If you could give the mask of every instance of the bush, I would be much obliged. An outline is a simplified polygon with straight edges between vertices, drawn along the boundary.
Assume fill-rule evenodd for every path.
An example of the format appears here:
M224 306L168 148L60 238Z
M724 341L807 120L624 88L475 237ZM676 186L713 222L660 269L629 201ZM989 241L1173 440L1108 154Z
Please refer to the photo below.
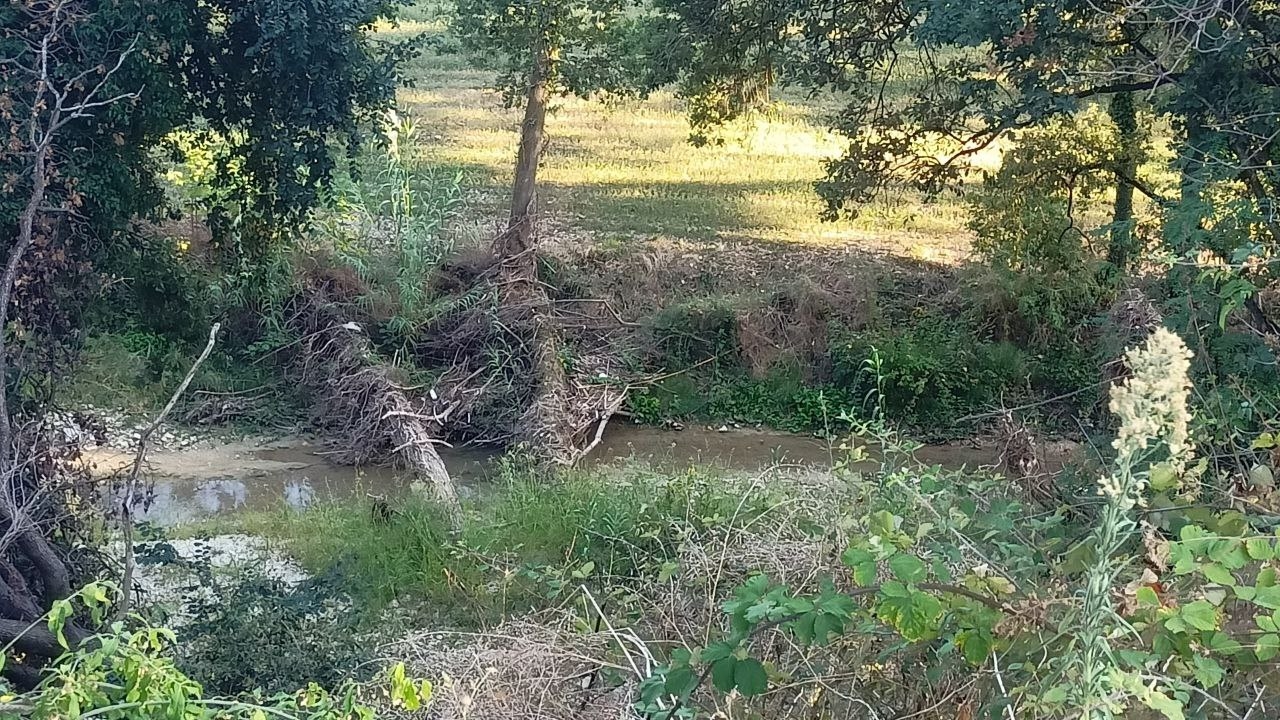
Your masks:
M937 428L950 426L958 417L987 408L1007 390L1012 390L1025 381L1025 359L1017 348L1006 343L987 344L979 340L975 329L960 321L927 316L918 319L916 324L901 330L880 330L854 334L836 340L832 348L836 385L851 390L850 394L876 401L891 418L919 427Z
M730 366L738 362L737 315L735 309L725 300L718 298L703 298L662 308L654 318L652 331L658 355L659 365L680 371L698 363L719 359Z
M358 638L356 616L348 599L323 580L311 580L295 588L268 576L257 568L242 568L229 575L214 572L211 592L190 602L184 610L197 619L181 631L184 642L179 649L178 666L209 690L221 695L236 696L257 691L270 695L313 684L332 689L349 680L366 680L369 652Z

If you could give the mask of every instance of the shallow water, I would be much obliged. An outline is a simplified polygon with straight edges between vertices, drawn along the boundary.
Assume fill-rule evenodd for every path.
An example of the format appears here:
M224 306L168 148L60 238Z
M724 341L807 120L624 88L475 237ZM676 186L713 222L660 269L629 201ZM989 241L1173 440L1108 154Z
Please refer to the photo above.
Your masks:
M409 483L404 475L390 468L357 468L333 464L319 447L300 439L260 444L251 443L173 452L158 451L149 456L148 478L154 482L152 496L135 510L138 518L168 527L222 514L251 510L300 509L319 501L403 494ZM822 472L843 455L839 449L815 438L779 432L738 429L726 431L695 427L678 431L615 423L583 464L597 466L633 461L676 471L693 466L713 466L730 471L753 472L777 465ZM497 452L487 449L441 448L441 455L462 492L474 491L490 477ZM967 443L923 447L916 454L917 460L950 468L996 466L1000 460L1000 448ZM103 453L94 459L100 471L109 471L130 459L124 454ZM1066 457L1065 451L1055 450L1044 462L1049 471L1060 468Z

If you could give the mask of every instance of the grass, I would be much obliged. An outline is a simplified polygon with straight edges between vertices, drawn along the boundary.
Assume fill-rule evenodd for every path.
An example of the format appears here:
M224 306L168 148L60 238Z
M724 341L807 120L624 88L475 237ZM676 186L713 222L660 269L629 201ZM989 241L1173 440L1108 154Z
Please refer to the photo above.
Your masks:
M824 247L854 244L918 259L958 260L968 243L963 208L955 198L928 202L906 191L866 207L858 219L830 223L819 220L822 205L811 186L823 176L824 163L841 153L841 140L824 128L821 115L829 109L799 99L725 128L723 145L697 148L688 143L689 129L682 106L670 93L660 92L648 99L608 103L574 98L559 99L547 126L551 141L541 172L544 207L552 221L574 240L673 238L703 244L725 241L762 242ZM399 27L383 29L388 38L425 34L438 43L407 70L412 84L400 92L400 103L418 120L423 133L425 158L434 164L466 170L474 187L471 232L486 237L502 214L516 149L519 111L504 107L500 95L488 88L491 74L472 68L467 59L453 50L440 4L414 6Z
M201 536L235 532L265 537L277 542L312 575L333 577L369 611L377 613L394 601L419 606L432 614L460 623L480 623L545 604L580 583L657 573L673 557L683 532L726 522L729 517L748 518L768 505L769 493L760 492L744 502L735 483L710 470L692 470L671 477L636 468L612 476L597 472L566 472L551 478L511 459L495 492L469 508L461 534L452 538L440 513L429 504L410 500L398 508L390 522L375 522L368 507L358 503L320 505L301 513L286 510L238 514L178 528L174 535Z
M128 414L154 413L167 402L194 362L196 351L158 334L146 331L101 332L87 338L77 365L64 391L63 399L71 405L91 405L102 408L116 408ZM269 368L249 364L225 351L215 351L196 373L191 388L192 392L204 390L216 393L233 393L263 386L273 381ZM280 392L271 399L284 407L289 400Z

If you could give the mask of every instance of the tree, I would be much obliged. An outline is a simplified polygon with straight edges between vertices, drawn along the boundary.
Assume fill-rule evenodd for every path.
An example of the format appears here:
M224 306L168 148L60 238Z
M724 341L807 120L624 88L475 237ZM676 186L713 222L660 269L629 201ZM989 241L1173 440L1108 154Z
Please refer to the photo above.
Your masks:
M25 0L0 8L0 112L8 132L0 157L6 192L0 199L0 225L8 229L4 270L0 278L0 581L0 637L25 651L27 662L7 664L5 674L30 684L39 665L63 651L30 623L70 594L78 571L57 544L74 540L75 521L65 501L68 492L85 492L81 508L93 503L62 450L52 446L42 426L48 388L75 348L72 324L57 319L91 295L90 268L115 246L131 244L130 222L166 213L154 150L172 130L198 122L237 140L222 159L224 175L239 167L234 188L250 230L227 250L250 254L285 237L284 222L305 212L328 181L334 163L329 145L336 135L355 139L363 120L391 104L397 55L371 46L368 33L376 19L399 4L396 0L252 1L227 0L154 3L147 0ZM75 643L84 635L72 622L66 636Z
M486 68L498 67L496 83L509 107L524 102L524 112L514 177L508 230L494 241L493 253L501 259L529 253L534 245L535 232L537 171L547 144L546 121L551 97L569 95L588 96L598 92L626 92L634 87L638 67L634 53L627 52L632 38L626 13L635 0L532 0L463 0L458 4L456 26L466 49L482 60Z
M520 419L515 433L538 455L561 462L572 462L581 454L571 450L576 429L570 421L571 394L563 359L563 339L554 319L552 304L537 277L537 173L548 142L546 124L551 98L570 94L586 97L598 92L626 92L633 86L639 54L628 52L632 22L625 15L634 0L463 0L458 4L456 26L465 46L489 68L498 66L497 84L510 106L523 102L524 111L514 175L510 213L506 229L494 239L491 250L500 272L500 304L506 314L503 326L512 330L521 346L527 347L536 395Z
M1142 156L1132 110L1139 98L1172 117L1182 130L1180 163L1190 177L1214 167L1247 184L1254 203L1263 204L1274 190L1278 79L1275 52L1280 39L1275 0L1254 0L1227 4L1202 0L1052 0L982 3L876 1L869 3L796 2L792 0L754 0L662 3L670 33L683 52L667 53L697 61L682 71L688 93L696 97L738 86L768 67L784 82L848 92L852 99L834 127L849 139L845 156L829 163L827 176L818 186L831 214L851 213L886 187L906 183L932 194L970 178L966 160L1011 133L1108 98L1127 146L1111 169L1121 190L1115 208L1117 225L1130 219L1126 195L1134 189L1163 204L1166 200L1134 172ZM1113 260L1125 264L1124 232L1117 232ZM903 93L903 66L909 66L920 77ZM731 96L717 122L744 107Z

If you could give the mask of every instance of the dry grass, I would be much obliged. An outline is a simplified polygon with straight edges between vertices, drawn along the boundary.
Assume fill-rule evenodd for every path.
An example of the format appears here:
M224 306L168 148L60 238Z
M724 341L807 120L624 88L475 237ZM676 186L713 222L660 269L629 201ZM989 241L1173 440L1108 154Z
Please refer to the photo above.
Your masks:
M422 631L384 648L382 654L393 662L403 662L412 674L433 678L433 700L429 707L415 714L400 713L400 717L416 717L440 720L560 720L575 718L583 720L618 720L634 717L630 710L632 685L627 684L611 687L600 681L598 675L604 668L632 672L610 660L611 637L607 632L576 633L569 617L551 612L530 619L510 621L484 633L440 631Z

